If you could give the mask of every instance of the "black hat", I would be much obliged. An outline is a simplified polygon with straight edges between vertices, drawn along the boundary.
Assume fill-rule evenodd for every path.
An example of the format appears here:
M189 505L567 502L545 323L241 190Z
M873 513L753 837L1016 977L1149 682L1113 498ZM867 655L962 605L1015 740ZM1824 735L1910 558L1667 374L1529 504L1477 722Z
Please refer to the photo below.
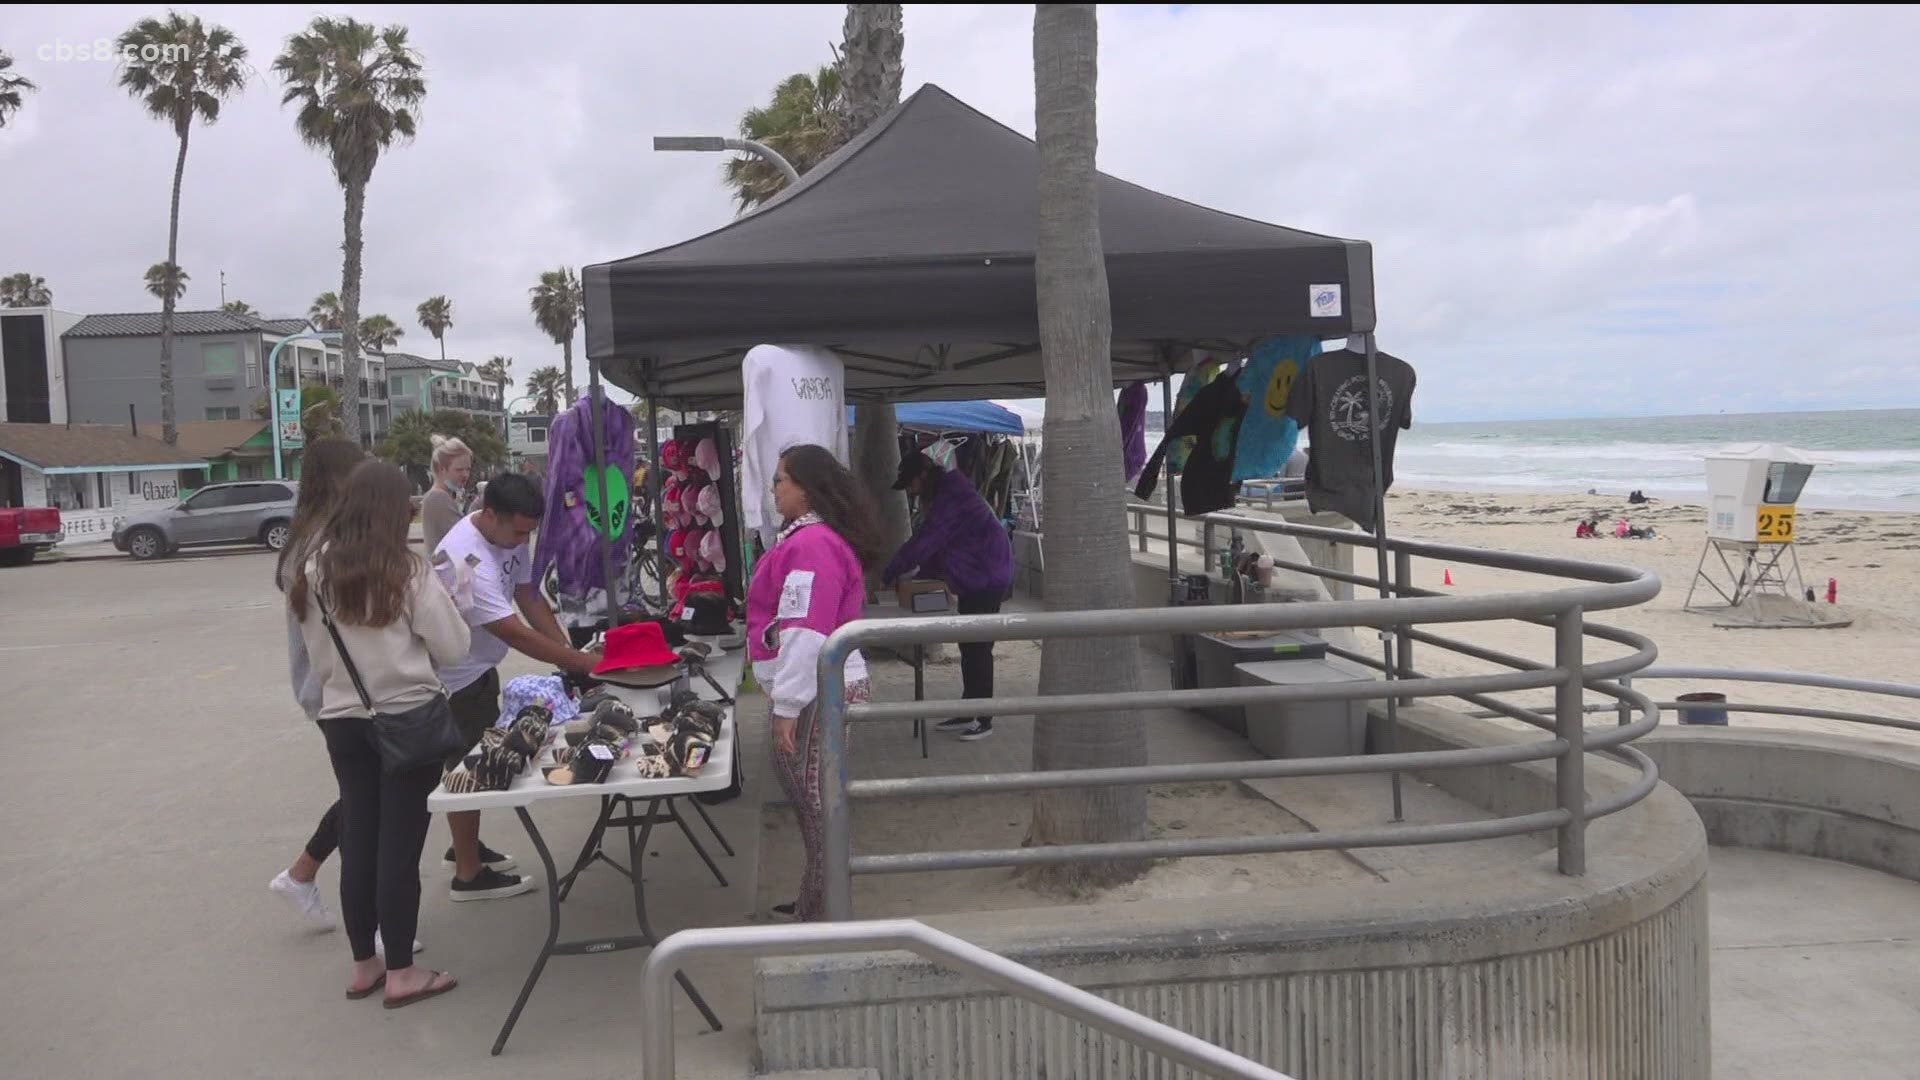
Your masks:
M892 490L905 490L912 481L924 472L932 471L937 473L941 467L930 457L923 452L917 452L902 459Z
M732 632L733 627L728 617L729 601L724 595L717 593L694 593L687 597L682 614L682 623L680 628L684 634L700 637L714 637L727 635Z

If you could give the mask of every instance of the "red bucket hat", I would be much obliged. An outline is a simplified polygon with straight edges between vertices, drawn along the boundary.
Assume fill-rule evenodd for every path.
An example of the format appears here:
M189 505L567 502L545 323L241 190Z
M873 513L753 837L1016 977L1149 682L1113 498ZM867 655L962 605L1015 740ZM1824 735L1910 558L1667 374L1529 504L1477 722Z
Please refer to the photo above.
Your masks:
M656 622L639 622L612 627L606 635L603 660L592 672L594 677L621 685L656 686L671 682L677 675L678 656L668 644L662 627Z

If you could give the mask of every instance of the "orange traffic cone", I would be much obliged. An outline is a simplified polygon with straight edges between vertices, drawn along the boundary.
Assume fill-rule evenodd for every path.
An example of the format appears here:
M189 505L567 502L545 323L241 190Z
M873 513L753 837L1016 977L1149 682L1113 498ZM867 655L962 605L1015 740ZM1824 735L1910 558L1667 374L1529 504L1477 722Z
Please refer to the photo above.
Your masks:
M1455 584L1449 567L1443 571L1443 585L1448 586L1452 586Z

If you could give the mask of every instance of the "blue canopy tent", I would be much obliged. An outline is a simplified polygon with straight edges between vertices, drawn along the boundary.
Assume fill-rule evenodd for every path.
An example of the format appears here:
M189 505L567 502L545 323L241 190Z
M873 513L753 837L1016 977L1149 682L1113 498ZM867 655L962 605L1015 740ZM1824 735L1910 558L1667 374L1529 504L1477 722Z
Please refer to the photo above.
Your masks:
M933 432L958 431L1015 435L1024 435L1025 427L1019 415L991 401L967 401L903 403L896 406L897 420L900 427ZM850 427L854 424L856 406L847 406L847 422Z

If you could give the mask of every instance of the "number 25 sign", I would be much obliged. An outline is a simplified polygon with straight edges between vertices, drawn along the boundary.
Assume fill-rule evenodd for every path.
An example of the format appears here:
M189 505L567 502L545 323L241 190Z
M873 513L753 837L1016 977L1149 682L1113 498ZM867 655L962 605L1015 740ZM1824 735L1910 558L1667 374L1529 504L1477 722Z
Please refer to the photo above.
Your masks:
M1756 524L1756 541L1760 543L1790 543L1794 540L1795 509L1793 505L1763 505L1759 507Z

